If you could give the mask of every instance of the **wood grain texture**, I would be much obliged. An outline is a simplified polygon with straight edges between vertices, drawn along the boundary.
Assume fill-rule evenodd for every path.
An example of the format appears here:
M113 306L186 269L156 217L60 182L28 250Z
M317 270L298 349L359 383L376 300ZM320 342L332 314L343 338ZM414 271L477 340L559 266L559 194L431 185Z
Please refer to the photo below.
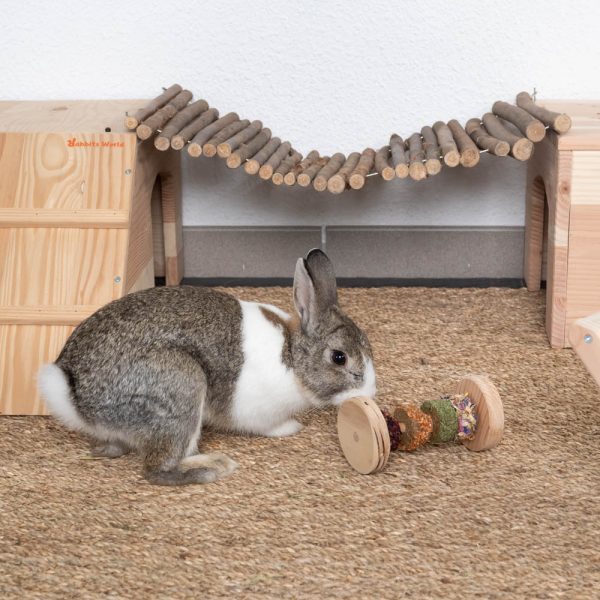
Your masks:
M553 347L561 348L568 344L566 328L569 303L568 298L569 238L569 225L571 209L571 188L573 151L558 151L558 137L554 132L550 132L537 146L536 150L528 164L527 186L526 233L525 263L524 268L528 289L539 289L539 281L541 277L541 253L543 245L543 200L544 194L548 205L547 242L546 313L546 328L550 342Z
M0 132L0 338L3 350L0 357L0 411L4 414L41 414L43 410L35 386L35 375L41 364L55 359L74 326L98 308L127 292L151 286L154 282L154 253L151 201L155 180L160 179L160 220L164 220L163 262L170 282L179 283L182 274L180 182L180 154L174 151L156 152L150 143L136 144L134 134L80 133L68 121L93 122L91 115L103 103L90 102L87 108L79 103L74 111L68 106L57 108L66 131L26 132L26 115L36 124L40 113L45 114L45 103L16 103L13 107L0 106L0 122L8 113L22 120L23 132Z
M480 451L492 449L501 442L504 432L504 412L501 398L496 388L488 377L481 375L469 375L461 380L456 386L454 393L460 394L467 393L476 407L477 426L474 439L463 441L463 445L472 451Z
M12 306L0 308L0 324L5 325L71 325L75 326L102 307L99 305L71 305L59 306L37 305L39 306L32 305L28 306Z
M20 209L0 208L0 228L23 227L30 227L34 228L47 227L76 228L128 228L129 211L125 210L97 209L76 209L72 210L48 209Z
M128 210L133 180L131 175L134 164L136 143L134 135L58 133L0 133L0 173L4 174L0 191L0 208L23 209L57 209L68 210L91 209L105 209ZM71 140L87 145L70 147Z
M0 101L0 132L41 133L70 132L102 132L109 127L112 133L126 133L135 137L134 133L128 131L124 124L125 113L133 114L139 109L147 105L149 101L145 99L132 99L128 100L88 100L22 101L16 102Z
M544 242L544 220L546 197L546 193L543 179L536 174L532 181L527 180L526 201L526 224L524 258L524 278L528 291L540 291L542 276L542 262ZM534 172L530 169L530 173Z
M0 347L11 351L0 353L0 414L8 415L19 414L31 415L36 414L48 414L36 388L36 376L41 365L56 360L66 340L73 330L74 326L60 325L0 325Z
M596 205L571 205L570 226L568 245L567 303L567 327L575 320L600 310L600 204Z
M36 305L101 305L122 295L122 284L114 281L117 276L123 278L128 234L127 230L109 229L15 228L11 229L0 229L0 307Z
M593 314L577 320L570 325L569 330L569 340L574 350L582 361L599 386L600 386L600 311Z
M571 205L600 205L600 151L584 151L573 152L572 171L572 178Z

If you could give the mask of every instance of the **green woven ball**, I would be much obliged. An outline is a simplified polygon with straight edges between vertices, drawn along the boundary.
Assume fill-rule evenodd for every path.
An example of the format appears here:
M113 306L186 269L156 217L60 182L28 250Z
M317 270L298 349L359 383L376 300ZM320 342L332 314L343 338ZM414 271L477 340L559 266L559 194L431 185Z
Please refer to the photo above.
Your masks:
M433 444L441 444L453 441L456 439L458 432L458 419L457 412L449 398L442 397L438 400L429 400L422 403L420 408L424 412L430 415L433 423L433 430L429 441Z

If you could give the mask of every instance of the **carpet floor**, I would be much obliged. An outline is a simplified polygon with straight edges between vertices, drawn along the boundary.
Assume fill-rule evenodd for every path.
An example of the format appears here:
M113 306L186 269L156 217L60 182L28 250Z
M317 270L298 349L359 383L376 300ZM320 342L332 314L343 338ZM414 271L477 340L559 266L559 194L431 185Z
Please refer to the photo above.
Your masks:
M226 453L241 465L232 477L209 485L178 488L153 487L140 477L140 457L89 460L87 441L46 417L5 417L0 419L0 598L225 598L416 598L600 598L600 391L572 350L551 350L544 333L544 295L509 289L455 289L381 288L340 290L341 305L368 332L375 354L380 406L436 398L467 373L487 373L504 400L506 426L504 442L494 450L475 454L460 445L424 448L413 453L393 453L385 471L368 477L351 470L339 448L334 410L303 415L304 429L295 437L284 439L234 437L207 431L201 449ZM232 290L241 298L268 301L290 309L290 288L247 288Z

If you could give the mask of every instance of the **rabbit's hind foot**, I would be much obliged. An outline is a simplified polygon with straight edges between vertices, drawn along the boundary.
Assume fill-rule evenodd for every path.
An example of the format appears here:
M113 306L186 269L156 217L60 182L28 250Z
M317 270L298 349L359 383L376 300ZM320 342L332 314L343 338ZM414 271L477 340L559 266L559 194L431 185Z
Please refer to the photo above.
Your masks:
M121 442L115 441L105 442L92 442L90 449L91 455L95 457L117 458L129 453L131 450L128 446Z

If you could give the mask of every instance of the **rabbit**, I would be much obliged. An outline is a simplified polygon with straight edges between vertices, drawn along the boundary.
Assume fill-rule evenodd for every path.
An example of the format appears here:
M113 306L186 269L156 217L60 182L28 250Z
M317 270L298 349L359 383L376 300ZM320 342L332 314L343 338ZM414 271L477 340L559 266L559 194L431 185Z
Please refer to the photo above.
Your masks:
M364 332L339 308L334 268L326 254L316 248L297 261L293 285L294 317L272 305L238 300L230 295L207 288L187 286L158 287L132 293L109 303L81 323L71 334L55 363L41 367L37 384L50 412L69 428L91 435L93 455L115 458L136 449L143 455L144 476L151 484L176 485L211 482L233 473L238 465L222 453L198 454L198 444L203 426L244 434L281 437L296 434L303 427L293 416L310 408L336 406L352 396L375 396L376 381L370 344Z

